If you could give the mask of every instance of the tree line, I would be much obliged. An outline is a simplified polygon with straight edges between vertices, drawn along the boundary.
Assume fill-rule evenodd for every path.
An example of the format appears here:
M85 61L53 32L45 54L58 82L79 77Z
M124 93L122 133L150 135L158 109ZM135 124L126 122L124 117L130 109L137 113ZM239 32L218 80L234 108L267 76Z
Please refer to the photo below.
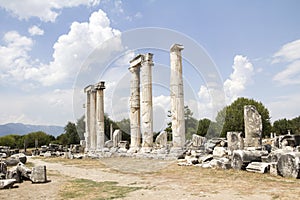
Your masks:
M275 133L279 135L290 133L293 134L300 134L300 116L289 120L285 118L274 121L272 126L268 109L260 102L246 98L239 98L231 104L219 111L214 121L206 118L198 120L193 117L193 113L187 105L184 109L186 139L191 139L193 134L210 137L226 137L226 133L230 131L239 131L244 133L244 105L254 105L262 117L263 130L262 131L263 137L269 137L271 132ZM25 135L21 135L13 134L0 137L0 146L9 146L12 148L32 148L38 146L38 147L52 143L64 145L77 144L84 139L85 125L84 115L77 120L76 123L68 122L64 128L64 133L56 137L48 134L41 131L29 133ZM110 119L106 113L104 117L105 127L105 135L106 139L110 139L110 125L114 129L120 129L123 133L123 140L130 141L130 119L125 119L116 122ZM171 119L165 130L168 134L168 140L172 139ZM160 132L154 133L154 139ZM172 118L169 110L168 117Z

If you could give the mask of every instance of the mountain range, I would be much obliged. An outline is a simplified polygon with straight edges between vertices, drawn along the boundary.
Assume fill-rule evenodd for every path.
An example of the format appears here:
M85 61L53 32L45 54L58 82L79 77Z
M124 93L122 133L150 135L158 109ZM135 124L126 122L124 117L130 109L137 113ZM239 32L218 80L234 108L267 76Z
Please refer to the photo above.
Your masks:
M61 134L64 133L64 127L58 126L54 126L38 125L34 125L18 123L6 123L8 124L0 125L0 137L3 136L10 134L24 135L25 134L33 132L42 131L48 134L52 135L56 137Z

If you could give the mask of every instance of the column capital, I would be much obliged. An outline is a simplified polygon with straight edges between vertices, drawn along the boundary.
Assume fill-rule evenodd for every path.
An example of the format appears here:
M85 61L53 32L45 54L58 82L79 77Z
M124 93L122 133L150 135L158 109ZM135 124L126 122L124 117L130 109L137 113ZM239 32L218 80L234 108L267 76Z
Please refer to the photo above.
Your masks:
M142 54L139 54L129 62L130 64L130 65L129 69L136 66L140 65L143 60L144 59Z
M172 52L176 52L180 51L184 49L184 46L180 44L174 44L170 47L170 51Z
M105 89L105 82L104 81L100 81L100 82L94 85L95 90L101 90Z
M147 62L151 64L152 66L153 64L153 54L151 53L147 53L143 55L143 62L142 60L143 63Z
M94 90L94 86L93 85L89 85L85 87L84 90L85 93L89 93L93 91Z

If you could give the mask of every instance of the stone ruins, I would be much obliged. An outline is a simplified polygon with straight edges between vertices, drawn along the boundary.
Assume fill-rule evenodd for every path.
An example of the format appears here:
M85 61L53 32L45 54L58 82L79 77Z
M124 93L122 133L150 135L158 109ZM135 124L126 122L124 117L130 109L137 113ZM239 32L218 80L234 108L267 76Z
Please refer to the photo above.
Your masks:
M131 142L127 153L131 155L136 153L143 154L157 154L157 151L168 153L165 157L169 156L173 157L184 150L186 140L185 135L184 106L183 80L182 75L182 63L181 52L184 46L177 44L173 44L170 49L171 77L170 87L172 122L172 148L168 150L167 139L167 133L159 135L155 143L153 142L153 116L152 93L152 80L153 54L149 53L138 55L130 61L129 71L131 72L130 91L130 138ZM86 94L85 113L86 117L85 146L85 151L89 154L104 156L108 156L119 150L120 144L124 144L124 141L121 141L122 136L115 137L115 133L109 135L113 145L107 145L111 142L104 142L104 104L103 99L104 81L93 85L88 86L83 90ZM159 150L163 147L164 151ZM122 152L125 152L123 147ZM122 134L120 130L119 134Z
M175 44L170 47L170 86L172 130L172 144L167 141L168 136L167 132L161 132L156 138L154 143L153 127L152 80L153 54L149 53L138 55L130 61L129 70L131 74L130 89L130 144L126 141L122 141L122 130L110 130L110 140L105 141L104 126L104 81L88 86L84 89L86 95L85 114L86 118L85 145L85 152L88 157L103 157L118 156L141 157L161 159L173 159L178 158L178 165L183 166L188 166L192 165L207 168L211 167L213 168L245 170L252 172L263 173L269 173L286 177L300 178L300 137L291 135L276 136L272 133L269 139L262 139L262 119L254 105L246 105L244 108L244 117L245 133L232 131L227 133L227 138L215 138L209 139L194 134L191 141L186 141L185 134L184 103L183 78L182 75L182 60L181 51L185 48L181 45Z

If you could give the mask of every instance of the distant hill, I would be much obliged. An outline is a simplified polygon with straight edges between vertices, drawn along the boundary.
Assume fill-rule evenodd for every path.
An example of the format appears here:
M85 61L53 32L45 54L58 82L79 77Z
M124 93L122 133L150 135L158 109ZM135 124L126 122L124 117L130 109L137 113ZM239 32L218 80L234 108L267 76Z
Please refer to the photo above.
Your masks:
M0 125L0 137L3 136L10 134L14 134L23 135L31 132L42 131L48 134L52 135L56 137L64 132L64 127L58 126L53 126L37 125L33 125L18 123L7 123L9 124Z

